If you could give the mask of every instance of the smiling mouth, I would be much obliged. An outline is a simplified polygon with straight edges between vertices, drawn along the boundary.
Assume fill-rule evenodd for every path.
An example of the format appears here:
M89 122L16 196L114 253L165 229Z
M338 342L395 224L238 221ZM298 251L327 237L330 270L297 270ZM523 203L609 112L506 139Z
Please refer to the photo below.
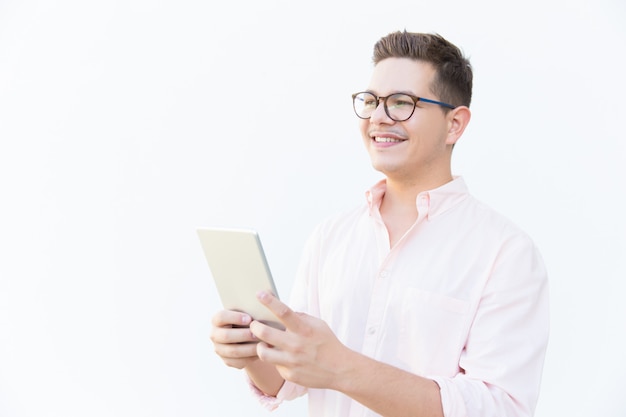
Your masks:
M372 138L376 143L399 143L404 141L404 139L398 139L387 137L376 137L376 136Z

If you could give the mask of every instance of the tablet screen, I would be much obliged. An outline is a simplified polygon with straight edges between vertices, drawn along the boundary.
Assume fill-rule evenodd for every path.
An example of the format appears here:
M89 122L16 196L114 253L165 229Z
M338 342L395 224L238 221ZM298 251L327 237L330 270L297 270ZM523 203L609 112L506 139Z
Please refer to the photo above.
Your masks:
M250 229L233 229L204 227L197 230L204 253L224 308L228 310L242 311L248 314L254 319L282 329L282 325L276 321L276 317L262 304L256 298L257 293L262 290L268 291L278 296L272 276L257 231Z

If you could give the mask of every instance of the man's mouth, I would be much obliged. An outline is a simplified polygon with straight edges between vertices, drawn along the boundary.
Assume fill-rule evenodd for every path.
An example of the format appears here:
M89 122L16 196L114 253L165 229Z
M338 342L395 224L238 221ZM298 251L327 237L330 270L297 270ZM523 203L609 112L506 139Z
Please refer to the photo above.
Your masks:
M405 140L403 139L399 139L388 137L382 137L374 136L372 139L377 143L397 143L402 142Z

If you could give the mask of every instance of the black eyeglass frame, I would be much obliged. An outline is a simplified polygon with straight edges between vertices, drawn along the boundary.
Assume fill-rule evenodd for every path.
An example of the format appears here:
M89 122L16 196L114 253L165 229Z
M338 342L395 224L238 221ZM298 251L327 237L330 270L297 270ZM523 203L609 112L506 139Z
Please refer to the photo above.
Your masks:
M400 122L405 121L411 118L419 101L434 104L450 109L454 109L457 107L450 104L409 94L405 93L394 93L387 96L378 96L373 93L369 91L363 91L352 94L353 104L353 109L358 118L365 119L370 119L371 115L368 117L364 117L360 116L356 109L356 105L355 103L356 97L360 94L368 94L374 97L377 103L377 108L380 104L380 100L383 100L383 104L385 112L389 118L395 121ZM409 116L404 119L399 120L391 116L387 106L387 102L388 98L398 95L406 96L412 99L413 103L413 108Z

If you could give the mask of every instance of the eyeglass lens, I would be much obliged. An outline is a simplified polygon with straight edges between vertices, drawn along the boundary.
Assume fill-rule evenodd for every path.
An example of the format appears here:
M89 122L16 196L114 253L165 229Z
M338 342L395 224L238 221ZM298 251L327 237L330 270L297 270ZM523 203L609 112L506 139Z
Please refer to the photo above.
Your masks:
M403 121L410 118L414 110L415 104L414 100L410 96L400 93L390 95L386 98L384 104L387 115L394 120L399 121ZM361 118L370 118L372 114L377 108L379 103L378 99L374 94L366 92L355 94L354 101L354 109L357 115Z

